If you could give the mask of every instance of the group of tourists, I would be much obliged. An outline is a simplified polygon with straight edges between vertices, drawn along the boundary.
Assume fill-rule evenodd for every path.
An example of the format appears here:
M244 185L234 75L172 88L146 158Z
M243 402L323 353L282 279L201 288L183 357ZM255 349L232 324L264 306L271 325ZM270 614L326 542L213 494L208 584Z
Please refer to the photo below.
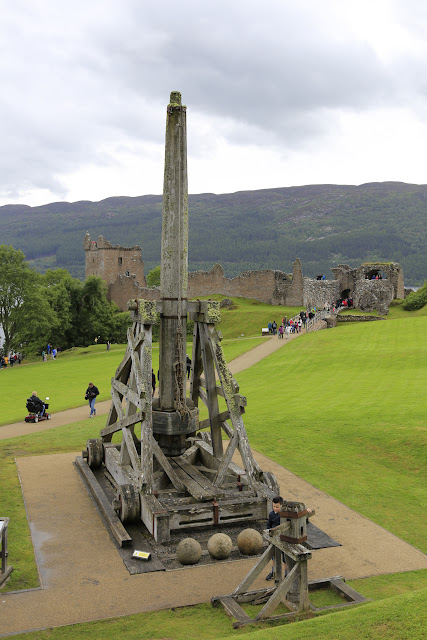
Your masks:
M5 368L7 368L7 366L11 366L12 367L16 364L21 364L22 358L21 354L19 351L18 353L12 354L9 356L5 355L0 357L0 369Z
M49 343L48 342L46 350L43 350L41 354L42 358L42 362L47 362L49 355L52 360L56 360L56 358L57 354L61 351L60 347L56 348L52 347L53 346Z
M315 317L316 309L314 306L313 308L300 311L299 315L289 319L286 316L282 318L280 326L274 321L267 324L269 334L274 335L278 335L278 339L282 339L288 335L294 333L300 333L303 328L307 328L307 322Z

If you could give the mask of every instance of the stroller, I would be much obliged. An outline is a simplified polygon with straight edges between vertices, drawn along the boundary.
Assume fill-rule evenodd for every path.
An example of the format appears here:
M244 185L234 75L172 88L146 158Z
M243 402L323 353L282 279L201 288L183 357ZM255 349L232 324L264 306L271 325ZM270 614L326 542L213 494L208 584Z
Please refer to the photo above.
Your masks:
M36 423L41 420L51 420L51 414L47 412L49 404L45 402L43 408L38 402L34 402L32 398L28 398L26 403L26 407L29 413L25 418L25 422L29 422ZM50 400L47 397L46 400Z

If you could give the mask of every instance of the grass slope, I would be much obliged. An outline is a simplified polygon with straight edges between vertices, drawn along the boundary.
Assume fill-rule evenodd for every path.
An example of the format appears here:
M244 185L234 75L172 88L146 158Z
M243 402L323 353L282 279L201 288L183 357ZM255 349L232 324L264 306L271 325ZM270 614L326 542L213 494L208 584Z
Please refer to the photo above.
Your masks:
M427 519L419 517L427 503L426 460L426 425L427 343L426 339L427 321L426 317L390 322L345 325L336 330L316 332L300 338L237 376L242 392L249 398L245 423L252 446L315 485L421 549L427 550ZM396 505L405 505L396 518Z

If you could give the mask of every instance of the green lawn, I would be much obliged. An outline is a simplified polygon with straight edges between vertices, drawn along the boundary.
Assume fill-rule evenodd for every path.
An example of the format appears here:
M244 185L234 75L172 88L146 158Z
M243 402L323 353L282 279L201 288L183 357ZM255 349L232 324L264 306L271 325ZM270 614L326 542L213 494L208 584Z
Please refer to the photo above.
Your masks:
M410 320L396 320L392 322L358 323L305 335L237 376L241 391L249 398L245 421L251 445L316 486L423 550L427 550L427 519L421 516L427 504L426 444L427 324L427 317L417 317Z
M66 351L58 356L57 360L39 361L31 364L9 367L0 371L0 381L3 397L8 399L2 408L0 419L0 425L21 421L26 416L25 399L31 395L32 391L36 390L41 398L49 397L50 411L53 413L85 404L84 393L90 380L100 389L99 400L105 400L110 398L111 379L122 359L125 351L125 345L113 345L110 352L106 351L105 345L94 345L86 348L78 348ZM241 338L223 339L224 355L229 362L268 339L262 337L246 339ZM158 344L154 344L152 352L154 370L157 375L159 353ZM187 349L191 358L191 344L187 344Z

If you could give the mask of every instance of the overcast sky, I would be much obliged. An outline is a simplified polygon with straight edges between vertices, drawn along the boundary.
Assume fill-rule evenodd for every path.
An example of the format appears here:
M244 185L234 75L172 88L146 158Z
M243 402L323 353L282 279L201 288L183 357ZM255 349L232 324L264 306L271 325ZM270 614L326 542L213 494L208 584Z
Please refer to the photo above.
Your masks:
M97 200L116 195L132 196L162 192L166 108L171 90L180 90L187 109L189 193L223 192L318 183L354 184L390 180L427 184L427 3L423 0L181 0L0 0L0 204L13 203L40 204L60 200Z

